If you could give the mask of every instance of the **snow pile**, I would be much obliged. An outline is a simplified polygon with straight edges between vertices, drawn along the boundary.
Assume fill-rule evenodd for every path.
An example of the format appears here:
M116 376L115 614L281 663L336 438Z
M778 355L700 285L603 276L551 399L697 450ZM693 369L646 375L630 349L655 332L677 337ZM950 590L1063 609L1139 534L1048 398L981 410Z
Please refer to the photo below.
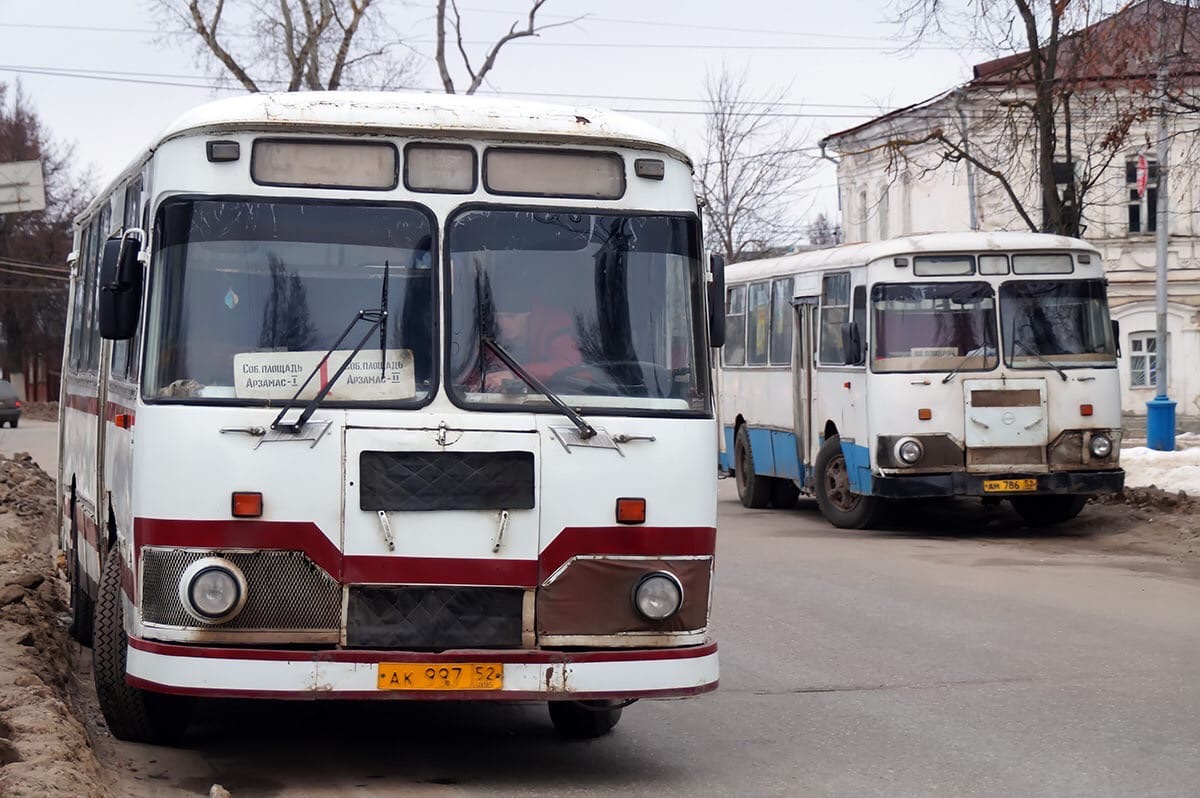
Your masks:
M1169 492L1183 491L1190 496L1200 496L1200 445L1169 452L1158 451L1143 447L1122 448L1120 458L1121 467L1126 471L1125 482L1126 487L1143 487L1152 485Z

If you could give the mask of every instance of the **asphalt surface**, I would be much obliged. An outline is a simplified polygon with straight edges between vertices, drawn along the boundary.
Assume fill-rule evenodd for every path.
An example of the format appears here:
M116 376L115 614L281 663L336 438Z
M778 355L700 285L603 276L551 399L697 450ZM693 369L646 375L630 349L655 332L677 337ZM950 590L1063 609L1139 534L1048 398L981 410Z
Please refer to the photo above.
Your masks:
M1163 572L1153 558L1089 552L1051 553L1007 511L987 516L974 507L908 514L898 531L855 533L833 530L810 505L787 511L742 509L728 480L722 486L713 632L722 649L721 689L700 699L634 703L611 736L582 744L556 740L542 706L217 702L204 706L186 745L176 750L121 743L106 736L92 706L90 727L100 758L111 770L115 794L137 796L205 795L218 782L235 796L551 795L1196 796L1200 774L1200 582ZM1086 511L1074 533L1086 532Z
M0 453L10 456L19 452L29 452L37 464L52 477L56 475L58 458L57 426L56 422L22 418L16 430L8 426L0 427Z

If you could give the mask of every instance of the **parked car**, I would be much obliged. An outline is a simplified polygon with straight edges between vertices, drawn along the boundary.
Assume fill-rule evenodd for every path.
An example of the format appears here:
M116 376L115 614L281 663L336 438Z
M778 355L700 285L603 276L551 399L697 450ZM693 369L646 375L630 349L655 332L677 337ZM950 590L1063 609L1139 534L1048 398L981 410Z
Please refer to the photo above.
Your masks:
M13 385L5 380L0 380L0 429L6 422L16 429L22 410L22 404Z

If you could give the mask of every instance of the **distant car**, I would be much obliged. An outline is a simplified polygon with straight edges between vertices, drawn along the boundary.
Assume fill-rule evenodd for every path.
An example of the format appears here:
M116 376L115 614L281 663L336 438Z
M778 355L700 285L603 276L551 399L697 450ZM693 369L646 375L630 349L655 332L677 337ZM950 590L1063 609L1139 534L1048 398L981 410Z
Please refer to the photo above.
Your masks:
M22 410L22 403L11 383L5 380L0 380L0 429L6 422L16 429Z

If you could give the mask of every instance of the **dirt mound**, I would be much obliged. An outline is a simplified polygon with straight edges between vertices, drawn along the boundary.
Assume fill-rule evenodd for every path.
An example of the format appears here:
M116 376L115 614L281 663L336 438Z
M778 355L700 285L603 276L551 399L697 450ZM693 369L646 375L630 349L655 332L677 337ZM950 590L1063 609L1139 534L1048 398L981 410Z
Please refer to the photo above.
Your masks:
M0 796L83 796L97 798L111 796L83 727L70 710L69 693L74 662L78 658L61 619L65 610L63 591L49 548L54 538L54 483L25 453L10 459L0 456Z
M1183 491L1167 492L1152 485L1148 487L1126 487L1122 492L1107 494L1093 498L1091 502L1099 504L1119 505L1170 512L1193 513L1200 511L1200 501Z
M59 414L59 405L58 401L53 401L49 402L27 402L22 405L22 417L30 419L49 421L57 421Z

